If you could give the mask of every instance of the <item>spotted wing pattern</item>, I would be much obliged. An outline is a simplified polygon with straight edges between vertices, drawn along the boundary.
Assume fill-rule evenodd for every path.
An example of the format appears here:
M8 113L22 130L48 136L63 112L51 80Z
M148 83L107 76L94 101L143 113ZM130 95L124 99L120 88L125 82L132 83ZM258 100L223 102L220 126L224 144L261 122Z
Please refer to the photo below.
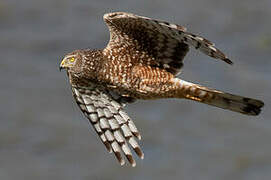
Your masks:
M184 57L189 50L189 46L192 46L207 55L217 59L220 59L232 65L232 61L218 49L214 45L212 42L204 38L186 31L186 28L178 25L132 14L123 12L115 12L113 13L104 14L104 19L109 28L110 34L110 40L105 50L109 51L113 51L117 49L132 50L134 55L141 51L140 60L143 65L154 65L164 69L174 74L178 74L183 64L182 61ZM150 61L156 61L156 64L152 64ZM142 62L143 59L146 62ZM145 56L145 58L141 57Z
M135 166L136 164L128 144L130 145L138 156L143 159L144 155L141 149L136 140L136 139L142 139L134 123L123 109L125 99L114 99L112 93L97 87L93 86L94 87L72 87L73 95L77 103L84 114L89 120L92 125L109 152L113 152L121 165L126 164L121 154L121 152L125 155L127 159L132 166Z

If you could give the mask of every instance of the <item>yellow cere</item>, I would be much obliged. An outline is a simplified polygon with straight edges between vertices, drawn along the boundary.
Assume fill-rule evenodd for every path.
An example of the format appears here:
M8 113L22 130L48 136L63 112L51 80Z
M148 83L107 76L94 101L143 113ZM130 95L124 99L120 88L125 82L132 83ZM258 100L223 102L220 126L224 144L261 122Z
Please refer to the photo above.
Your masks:
M65 65L64 64L64 58L61 62L61 66Z

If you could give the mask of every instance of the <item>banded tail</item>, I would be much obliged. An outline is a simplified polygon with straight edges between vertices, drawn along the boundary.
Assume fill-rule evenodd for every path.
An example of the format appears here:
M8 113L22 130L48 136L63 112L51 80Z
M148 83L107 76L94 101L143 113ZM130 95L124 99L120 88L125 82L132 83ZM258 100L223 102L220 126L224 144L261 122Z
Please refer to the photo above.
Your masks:
M203 103L221 108L226 109L248 115L257 115L261 112L261 108L265 105L262 101L254 99L231 94L216 90L207 88L199 85L184 81L180 79L175 78L175 80L176 84L180 87L180 91L177 92L177 97L182 98L184 98L194 100Z

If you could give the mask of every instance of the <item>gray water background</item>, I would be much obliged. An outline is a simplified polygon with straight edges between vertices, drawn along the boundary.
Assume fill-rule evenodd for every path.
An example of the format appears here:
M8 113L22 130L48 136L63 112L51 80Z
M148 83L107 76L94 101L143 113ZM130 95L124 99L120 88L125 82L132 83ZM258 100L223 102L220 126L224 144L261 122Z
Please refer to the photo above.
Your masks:
M67 0L0 0L0 124L0 180L25 179L29 180L44 179L84 179L124 179L135 180L142 179L229 180L271 180L271 77L271 0L229 0L225 1L209 0L200 1L192 0L169 0L165 1L143 0L137 1L131 0L125 1L81 0L77 1ZM58 72L58 65L65 54L75 49L88 48L104 48L109 38L109 33L102 19L103 14L111 11L124 11L177 23L187 27L190 31L210 39L234 61L234 67L213 59L193 49L186 58L184 67L180 77L186 80L233 93L263 100L266 104L261 115L254 117L246 116L186 100L175 100L139 101L128 106L127 111L134 120L143 137L141 144L145 153L145 160L137 159L137 168L132 168L127 165L120 167L112 154L108 154L96 134L85 119L73 100L65 72Z

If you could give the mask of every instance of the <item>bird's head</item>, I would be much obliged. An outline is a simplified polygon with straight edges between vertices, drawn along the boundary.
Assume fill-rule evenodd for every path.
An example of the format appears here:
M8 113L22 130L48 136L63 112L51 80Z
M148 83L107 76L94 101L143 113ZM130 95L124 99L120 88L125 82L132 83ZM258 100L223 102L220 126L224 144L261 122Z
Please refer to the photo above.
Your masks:
M81 78L94 79L96 78L97 72L98 67L97 66L101 60L102 56L100 51L85 49L87 50L76 50L72 52L67 54L63 59L60 64L59 66L59 70L66 69L69 75L79 77Z
M81 70L82 58L81 52L77 50L78 51L74 51L66 55L65 56L61 62L59 68L60 70L64 69L75 72L79 72Z

